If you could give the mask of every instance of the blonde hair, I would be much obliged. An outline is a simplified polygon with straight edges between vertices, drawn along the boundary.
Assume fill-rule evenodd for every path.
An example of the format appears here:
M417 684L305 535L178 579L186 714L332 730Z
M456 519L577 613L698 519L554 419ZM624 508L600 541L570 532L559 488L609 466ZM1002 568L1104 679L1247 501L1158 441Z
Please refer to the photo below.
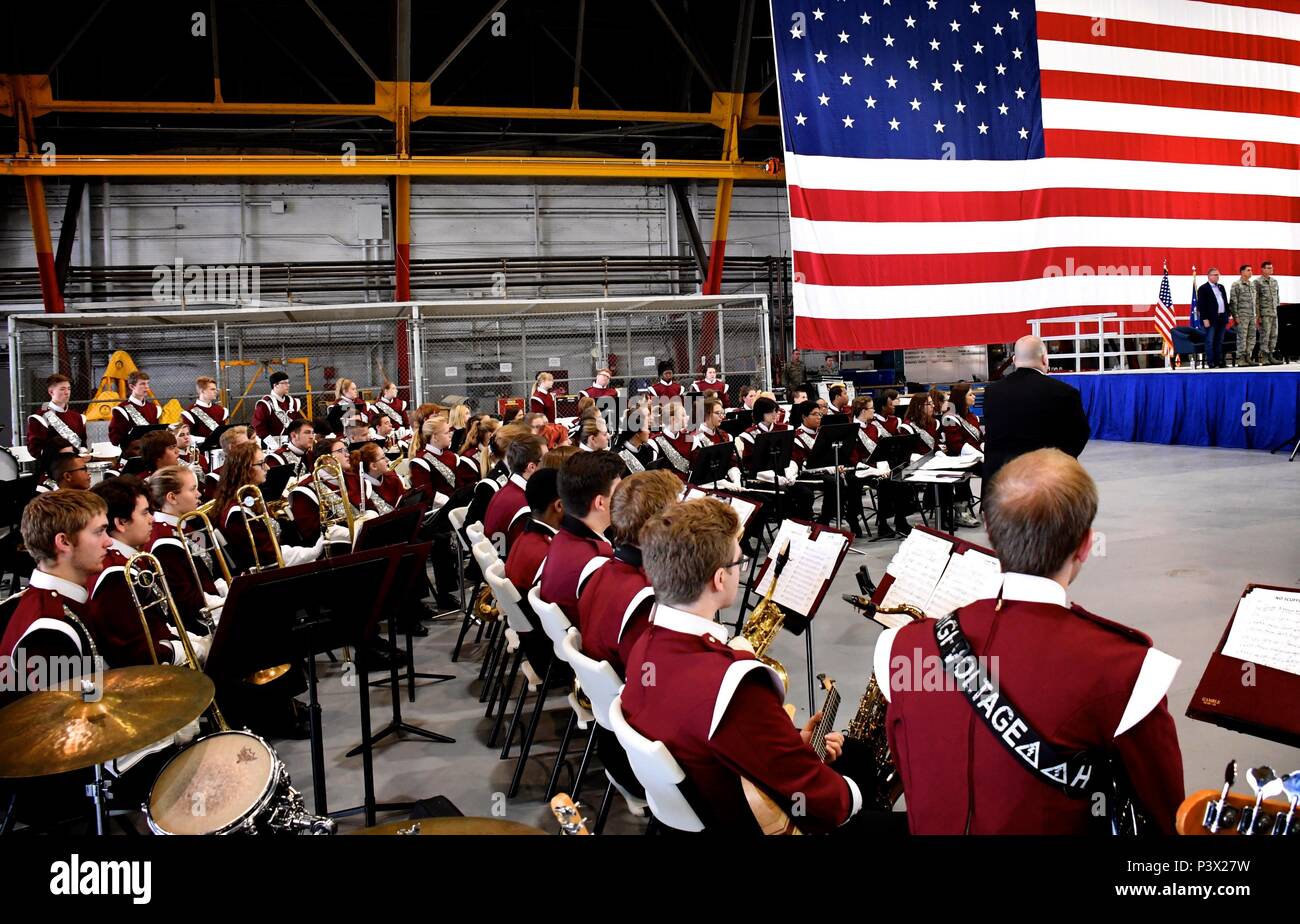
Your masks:
M554 376L552 373L543 371L537 374L535 381L535 388L541 384L543 380L548 380L554 383Z
M347 378L338 378L336 385L336 399L341 399L345 397L347 391L357 384L352 380Z
M99 495L89 491L59 490L36 495L23 510L20 528L23 542L37 563L52 563L58 560L54 542L58 534L64 534L70 539L86 528L97 515L107 515L107 505Z
M644 569L654 588L658 600L670 606L692 603L704 593L717 570L731 564L734 544L740 533L739 518L731 506L711 498L703 498L674 505L660 515L652 518L641 528L640 539Z
M196 478L195 474L192 469L181 465L173 465L161 468L154 472L147 481L147 486L151 504L155 510L162 510L165 506L167 495L173 493L178 493L183 489L185 476Z
M454 429L462 429L468 426L470 414L470 409L468 405L462 403L456 405L451 409L449 417L449 425Z
M212 377L206 376L201 376L196 379L196 390L200 393L210 385L214 386L218 384Z

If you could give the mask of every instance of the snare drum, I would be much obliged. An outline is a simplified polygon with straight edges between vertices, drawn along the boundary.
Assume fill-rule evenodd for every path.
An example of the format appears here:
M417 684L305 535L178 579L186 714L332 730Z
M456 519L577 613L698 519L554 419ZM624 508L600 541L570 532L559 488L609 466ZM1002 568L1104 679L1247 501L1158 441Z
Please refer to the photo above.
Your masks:
M265 739L246 731L232 730L213 733L197 740L169 760L155 779L145 810L147 823L154 833L169 835L214 835L276 833L333 834L333 821L305 813L301 797L291 786L288 771Z
M90 476L92 487L102 482L106 472L111 466L113 462L104 460L93 460L85 462Z

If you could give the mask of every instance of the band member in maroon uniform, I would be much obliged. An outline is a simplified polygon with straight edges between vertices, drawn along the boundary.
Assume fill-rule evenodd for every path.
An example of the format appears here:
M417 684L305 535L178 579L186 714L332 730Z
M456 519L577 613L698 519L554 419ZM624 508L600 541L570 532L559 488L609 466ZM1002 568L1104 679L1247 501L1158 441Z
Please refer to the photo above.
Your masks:
M664 459L683 480L687 478L694 459L694 449L692 435L688 432L689 422L688 414L684 406L678 402L672 402L663 407L661 429L654 441L661 459Z
M23 510L20 528L24 544L36 563L28 588L21 593L0 638L0 655L35 665L37 659L66 658L69 669L79 665L85 673L95 669L91 660L102 657L90 627L86 585L103 569L107 551L111 545L104 501L90 491L57 491L36 496ZM23 690L36 689L40 683L40 670L25 677Z
M537 436L515 438L506 449L506 466L510 473L508 480L496 493L488 504L483 519L484 535L498 548L498 554L508 554L510 547L528 525L530 509L526 497L527 482L539 468L547 451L545 441Z
M28 418L25 443L33 458L40 457L47 441L52 435L61 437L79 453L88 449L84 416L69 406L71 388L70 381L66 375L54 374L46 379L49 401Z
M645 414L635 412L627 416L627 429L620 434L618 454L623 461L629 474L633 474L658 467L659 457L658 450L651 437L649 420Z
M537 375L533 392L528 402L527 413L544 413L549 423L556 423L556 401L552 391L554 384L553 374L547 372L542 372Z
M245 484L261 485L265 480L267 467L262 449L253 441L235 447L229 452L220 481L213 495L214 525L225 540L233 572L240 573L251 570L258 561L263 566L275 567L275 545L265 523L247 518L252 512L246 510L236 496L238 489ZM279 546L286 567L316 560L323 552L325 539L321 537L313 546Z
M974 450L982 452L983 448L984 428L978 417L971 410L975 402L975 396L969 383L962 382L952 387L949 411L941 415L940 422L942 437L941 444L948 455L961 455L964 446L969 446ZM963 480L952 487L956 503L969 505L973 497L969 481ZM956 525L973 528L981 525L968 510L963 509L956 514ZM979 475L982 469L978 463L971 471L973 475Z
M911 501L911 492L898 482L871 473L870 467L881 461L880 440L888 436L874 410L874 399L868 394L855 399L852 406L853 417L858 427L858 438L851 459L855 466L856 481L874 486L878 500L876 509L877 533L875 540L886 540L908 535L912 530L905 517Z
M382 516L395 509L405 489L396 473L391 470L387 456L375 443L367 443L351 454L353 470L360 472L364 509Z
M360 493L352 491L351 461L346 444L342 439L327 437L319 442L313 450L308 463L308 473L288 491L289 506L295 529L303 542L312 545L322 538L318 481L325 480L327 490L337 493L341 490L332 477L323 471L317 471L315 467L317 460L328 457L342 470L350 501L357 510L361 500ZM332 543L350 543L351 539L345 526L334 524L325 540Z
M689 393L695 395L705 395L710 393L722 401L724 408L730 397L728 384L718 377L718 369L714 366L707 366L703 379L697 380L690 385Z
M143 467L138 477L145 481L155 470L179 464L180 458L178 445L175 435L166 428L146 433L141 440L140 449Z
M41 484L36 487L37 494L48 491L89 490L91 486L91 478L86 459L72 453L70 449L67 453L56 455L50 465L50 484Z
M154 509L151 533L146 544L147 550L157 558L166 578L179 614L188 631L199 636L210 634L210 614L218 612L229 589L221 575L218 563L200 555L191 567L185 543L189 540L179 531L179 518L197 508L201 500L193 473L183 466L171 466L155 472L148 481L148 488Z
M279 448L266 454L266 461L271 468L286 465L291 466L294 472L293 479L298 480L310 473L308 460L317 440L313 423L304 419L293 420L287 430L287 439Z
M432 540L431 558L436 588L436 605L441 611L459 608L459 603L452 590L457 586L456 561L453 550L449 512L468 499L471 489L465 482L465 467L459 464L457 454L450 449L452 433L447 417L434 416L424 421L423 428L428 431L427 441L421 454L412 460L409 468L411 491L424 491L423 507L430 514L421 528L421 540Z
M897 402L899 395L895 389L885 389L880 396L880 403L875 412L875 417L880 433L890 435L896 435L901 422L897 415Z
M612 374L611 369L603 368L597 371L594 383L590 386L581 390L580 395L592 398L594 400L602 398L612 398L617 396L617 389L611 386Z
M218 440L221 464L214 466L206 475L201 484L201 490L205 500L210 499L215 491L220 479L224 466L224 462L233 448L243 443L252 441L248 426L228 426L221 434Z
M745 462L746 468L752 471L754 464L750 455L759 434L788 429L787 425L778 421L779 407L773 399L759 396L753 403L754 423L737 437L737 455Z
M865 526L862 522L862 506L861 487L855 479L845 477L846 468L842 466L838 475L832 466L809 467L808 463L824 415L822 409L810 401L792 407L791 417L803 421L798 428L792 452L792 461L798 465L805 480L815 478L822 480L823 501L816 521L825 525L835 521L836 479L840 480L839 497L844 507L844 518L849 529L858 537L866 534ZM845 462L850 460L846 453Z
M933 413L933 403L926 393L917 393L908 404L903 423L899 427L899 433L907 433L913 436L912 453L924 455L942 449L942 435Z
M663 402L680 399L684 392L683 388L680 384L673 381L675 373L673 360L664 360L659 362L657 368L659 379L645 388L643 392L658 402Z
M182 412L182 419L189 424L191 433L196 440L201 442L227 422L228 416L227 409L217 402L218 386L215 380L206 376L196 378L197 401Z
M185 652L168 619L154 607L144 613L149 627L147 636L125 576L125 568L130 559L148 546L154 526L145 485L131 475L100 482L92 491L106 501L112 545L106 554L104 570L90 580L87 586L90 596L90 623L107 664L113 668L155 664L186 664ZM192 635L190 639L201 661L206 656L208 638Z
M264 442L269 449L279 448L292 421L304 417L301 402L296 398L289 395L290 382L288 373L277 371L269 377L271 391L256 402L253 413L252 426L256 437Z
M525 493L530 515L517 540L512 544L505 562L506 577L520 593L520 608L533 626L533 631L521 634L520 643L533 669L541 676L546 670L553 656L553 647L528 601L528 591L539 579L542 565L549 551L552 538L556 535L563 519L563 511L558 492L558 469L544 468L529 477Z
M1180 662L1154 648L1148 636L1069 604L1068 587L1088 560L1098 499L1094 482L1076 460L1054 448L1020 456L1000 469L984 501L985 526L1005 572L999 598L978 601L957 611L954 620L926 620L881 633L876 649L874 673L888 700L887 735L904 787L911 831L926 834L1077 834L1095 830L1097 794L1109 805L1107 757L1121 766L1141 812L1163 833L1173 833L1175 813L1184 795L1181 753L1165 696ZM914 671L942 662L940 640L966 642L977 659L997 659L996 676L973 689L974 702L946 671L947 689L913 689ZM1060 771L1049 746L1063 759L1086 752L1094 760L1092 775ZM1057 768L1056 783L1046 772Z
M379 399L370 406L372 413L372 424L377 424L379 417L385 417L391 420L399 439L409 438L410 430L407 402L398 397L398 386L390 381L385 381Z
M578 610L583 652L593 659L608 661L620 677L624 677L627 657L636 641L649 625L649 616L654 600L653 591L641 565L640 534L645 524L675 504L681 492L681 483L667 471L637 473L621 481L611 500L611 526L616 545L612 560L596 569L584 586L578 601Z
M604 418L593 408L588 416L583 419L575 437L576 443L580 451L587 452L605 451L610 448L610 432Z
M150 399L149 374L138 370L131 373L127 379L129 394L127 398L113 408L109 426L109 440L113 445L121 447L129 433L137 427L158 425L160 410L158 403Z
M574 454L559 471L558 490L565 514L559 533L554 537L543 569L539 593L542 599L559 606L572 623L578 623L577 601L584 584L594 571L612 557L613 549L605 535L610 525L610 507L612 496L621 478L622 462L615 454L604 451Z
M347 378L339 378L336 383L336 399L327 413L327 418L334 427L334 432L341 435L346 434L351 427L364 425L368 431L370 419L364 402L360 400L358 387L354 381Z
M739 544L739 519L729 506L710 498L681 503L650 522L641 532L642 563L658 598L649 626L630 652L621 706L628 723L646 738L662 742L686 774L682 791L710 833L758 833L742 784L742 775L776 801L788 814L797 813L799 829L811 833L831 831L849 820L863 805L858 785L823 762L809 745L818 714L800 732L783 709L784 690L777 674L745 649L727 646L728 632L713 616L735 604L743 559ZM826 737L827 760L835 760L843 745L843 737L834 732Z

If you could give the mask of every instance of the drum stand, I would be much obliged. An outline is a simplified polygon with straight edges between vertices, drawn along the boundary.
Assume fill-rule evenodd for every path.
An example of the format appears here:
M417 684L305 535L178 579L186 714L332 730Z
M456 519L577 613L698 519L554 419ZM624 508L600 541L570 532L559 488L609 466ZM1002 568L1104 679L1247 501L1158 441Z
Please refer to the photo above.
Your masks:
M108 811L107 804L110 797L109 790L112 782L104 777L102 764L94 764L94 782L85 785L85 794L94 804L96 832L97 836L105 836L107 832Z

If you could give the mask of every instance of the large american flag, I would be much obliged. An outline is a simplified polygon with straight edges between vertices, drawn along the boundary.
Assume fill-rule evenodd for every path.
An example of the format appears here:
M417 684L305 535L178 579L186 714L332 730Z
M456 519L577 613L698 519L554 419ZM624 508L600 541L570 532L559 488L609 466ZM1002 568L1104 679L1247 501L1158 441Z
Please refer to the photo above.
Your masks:
M771 0L790 203L797 343L802 347L848 350L928 347L1009 341L1029 332L1028 319L1111 312L1153 319L1152 294L1164 263L1187 279L1194 264L1234 276L1240 264L1273 260L1286 298L1300 250L1300 163L1300 3L1295 0L964 0Z

